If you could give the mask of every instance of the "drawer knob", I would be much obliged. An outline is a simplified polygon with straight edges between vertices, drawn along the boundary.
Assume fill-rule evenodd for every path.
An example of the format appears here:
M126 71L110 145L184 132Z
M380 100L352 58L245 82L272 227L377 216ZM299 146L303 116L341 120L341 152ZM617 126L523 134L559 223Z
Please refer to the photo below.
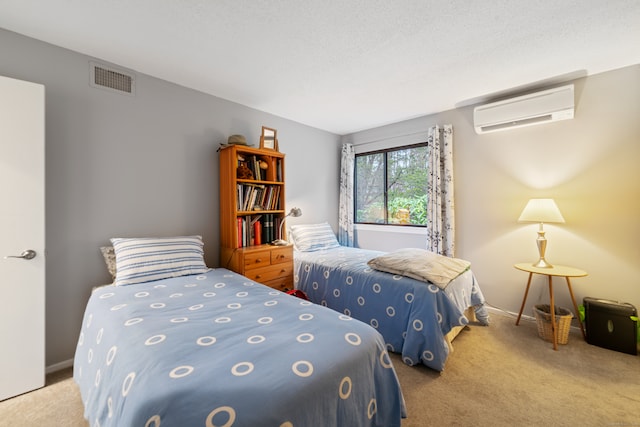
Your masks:
M261 275L256 275L256 279L260 279L261 277Z
M259 258L257 258L255 262L257 263L261 263L263 261Z

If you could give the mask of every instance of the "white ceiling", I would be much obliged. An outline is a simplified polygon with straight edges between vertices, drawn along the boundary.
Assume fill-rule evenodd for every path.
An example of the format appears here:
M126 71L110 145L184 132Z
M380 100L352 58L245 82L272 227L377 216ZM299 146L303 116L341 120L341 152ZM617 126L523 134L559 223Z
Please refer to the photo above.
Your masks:
M0 27L238 103L338 134L345 134L486 100L489 96L573 77L593 74L640 63L640 0L629 0L185 0L0 0Z

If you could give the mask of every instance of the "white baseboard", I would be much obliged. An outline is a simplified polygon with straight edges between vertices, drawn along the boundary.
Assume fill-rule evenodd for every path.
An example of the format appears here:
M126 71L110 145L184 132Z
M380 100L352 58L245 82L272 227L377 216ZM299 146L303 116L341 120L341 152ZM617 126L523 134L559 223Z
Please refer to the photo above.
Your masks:
M491 313L504 315L505 314L517 318L518 313L513 312L494 306L486 304L487 311ZM531 315L522 314L521 319L527 321L536 322L536 318ZM574 331L581 331L580 326L570 325L570 329Z
M64 361L63 361L46 367L45 372L47 374L53 373L63 369L69 368L69 367L73 366L73 359L69 359Z

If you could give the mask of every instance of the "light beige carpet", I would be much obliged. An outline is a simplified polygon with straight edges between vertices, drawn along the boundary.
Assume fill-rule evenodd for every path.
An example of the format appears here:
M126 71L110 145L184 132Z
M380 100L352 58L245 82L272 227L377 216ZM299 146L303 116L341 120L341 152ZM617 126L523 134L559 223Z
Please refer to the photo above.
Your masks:
M423 367L408 367L402 364L398 356L393 358L405 395L409 415L402 427L448 426L640 426L640 357L609 350L587 344L579 331L571 331L569 342L554 351L551 343L538 338L536 321L522 319L519 326L515 326L515 317L492 314L492 323L489 327L473 326L461 333L454 342L454 352L449 358L444 372L439 374Z
M474 325L463 331L454 342L455 352L450 356L444 373L438 373L422 366L410 367L403 364L399 355L391 355L404 391L409 417L402 422L402 427L446 426L640 426L640 357L612 351L587 344L579 332L572 331L567 345L560 345L558 351L554 351L551 344L538 338L535 321L523 320L517 328L514 317L492 313L492 324L488 327ZM82 405L77 388L71 377L71 369L47 376L47 386L39 390L0 402L0 427L45 426L86 427L82 412Z

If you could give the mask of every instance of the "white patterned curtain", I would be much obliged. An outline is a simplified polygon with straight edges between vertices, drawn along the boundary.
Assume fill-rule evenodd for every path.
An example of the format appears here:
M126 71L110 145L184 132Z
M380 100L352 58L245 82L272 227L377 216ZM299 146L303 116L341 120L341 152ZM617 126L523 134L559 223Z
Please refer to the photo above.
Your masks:
M354 213L353 209L354 205L353 197L354 191L354 168L355 150L352 144L344 143L342 147L341 162L340 190L339 201L339 221L338 240L341 245L351 247L354 245L353 223Z
M427 189L427 237L426 248L431 251L442 255L454 257L454 242L455 234L454 211L453 157L452 152L453 134L452 125L445 125L441 128L437 126L429 128L427 141L429 146L427 161L428 178Z

